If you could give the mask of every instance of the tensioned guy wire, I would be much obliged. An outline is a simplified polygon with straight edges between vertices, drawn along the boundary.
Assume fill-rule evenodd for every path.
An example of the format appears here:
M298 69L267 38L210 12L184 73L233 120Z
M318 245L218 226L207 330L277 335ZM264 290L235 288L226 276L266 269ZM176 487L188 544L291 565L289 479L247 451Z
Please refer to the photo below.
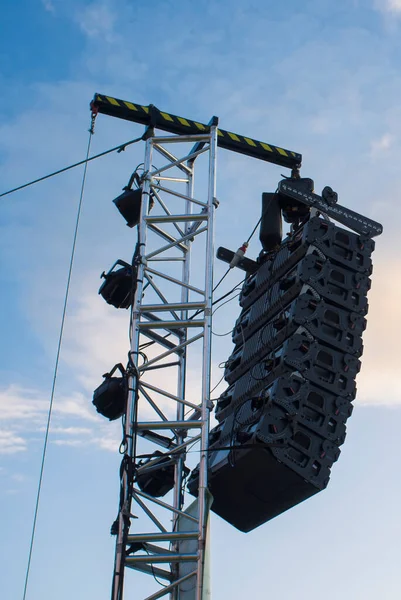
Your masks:
M8 195L45 180L62 173L84 164L86 165L89 162L106 155L115 151L120 152L130 145L138 142L142 140L143 136L140 137L114 147L108 150L102 152L89 158L88 154L84 160L83 160L68 166L29 182L9 190L0 194L0 198L4 196ZM85 176L86 174L86 167L85 169Z
M27 588L29 579L30 567L35 536L44 469L49 434L55 391L61 347L63 335L71 278L74 260L77 238L80 220L86 178L89 155L92 137L92 131L90 131L87 150L86 159L75 165L84 164L84 169L74 231L70 261L69 266L63 308L54 369L50 399L42 456L36 500L27 566L24 585L23 600L26 599ZM27 184L15 189L19 189L31 184Z

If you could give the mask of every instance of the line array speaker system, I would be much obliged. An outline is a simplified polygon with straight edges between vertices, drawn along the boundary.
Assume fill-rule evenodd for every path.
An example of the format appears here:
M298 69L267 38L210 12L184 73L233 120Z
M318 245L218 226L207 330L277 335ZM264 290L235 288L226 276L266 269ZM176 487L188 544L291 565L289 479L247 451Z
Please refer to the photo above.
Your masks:
M248 276L242 288L239 301L242 310L233 330L234 350L225 365L224 377L229 385L217 401L215 414L218 424L209 434L209 487L214 499L211 509L240 530L247 532L324 489L328 484L332 466L340 454L340 448L346 437L346 423L352 412L356 389L355 380L360 368L363 349L362 336L366 326L367 296L371 283L373 241L341 228L317 216L298 227L284 240L276 251L266 252L258 269ZM196 468L189 477L188 488L191 493L196 494L199 473ZM269 248L273 245L269 237L266 243Z

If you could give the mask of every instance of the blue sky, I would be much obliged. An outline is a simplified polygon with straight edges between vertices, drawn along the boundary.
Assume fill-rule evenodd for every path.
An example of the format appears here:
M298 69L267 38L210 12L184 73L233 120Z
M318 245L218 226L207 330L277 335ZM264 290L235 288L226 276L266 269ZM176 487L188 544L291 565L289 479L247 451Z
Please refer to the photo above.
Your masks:
M85 157L89 119L88 104L95 91L157 107L204 122L217 113L222 127L303 153L303 173L315 179L317 191L329 184L338 191L341 202L384 223L384 235L378 238L363 361L354 413L348 428L348 436L327 490L248 535L241 534L216 517L212 518L212 598L263 598L280 593L281 598L365 600L398 598L401 579L399 566L400 544L399 422L401 415L399 352L401 285L399 281L401 258L397 245L400 227L401 73L401 0L312 0L301 2L202 0L195 3L169 0L150 3L101 1L17 0L3 9L0 27L0 192ZM108 532L118 506L119 427L98 419L91 406L92 391L99 383L101 374L127 355L127 316L106 306L97 295L100 273L118 258L130 258L134 239L111 204L144 152L137 145L126 152L96 161L89 169L59 373L29 589L27 600L109 599L114 543ZM59 324L82 171L76 170L1 199L0 226L0 319L2 335L0 373L0 506L1 510L0 573L2 596L7 600L21 599ZM259 216L261 192L275 189L283 169L221 151L218 158L217 244L237 248L249 234ZM91 151L96 153L141 134L143 128L99 115ZM214 327L217 332L228 332L239 311L235 301L216 314ZM214 383L220 379L219 365L233 349L229 338L216 338L214 345ZM127 597L144 597L150 582L134 575L128 579ZM241 278L232 272L222 287L222 294ZM254 257L260 248L254 240L248 254ZM216 263L216 281L225 268Z

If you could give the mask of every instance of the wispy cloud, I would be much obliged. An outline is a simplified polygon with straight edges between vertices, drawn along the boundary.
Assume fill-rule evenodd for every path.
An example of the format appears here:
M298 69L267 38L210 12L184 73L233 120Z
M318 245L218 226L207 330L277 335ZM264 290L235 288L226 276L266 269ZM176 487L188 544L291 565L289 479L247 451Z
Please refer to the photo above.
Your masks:
M376 7L382 11L385 12L391 13L396 15L400 15L401 13L401 0L376 0Z
M105 1L94 2L86 6L76 14L76 20L82 31L90 38L97 38L110 43L116 41L116 37L114 31L114 27L117 20L117 15L109 2Z
M52 1L53 0L41 0L43 6L46 11L51 13L55 14L55 7Z
M0 430L0 454L13 454L25 451L27 448L27 443L25 439L13 431L9 430Z
M2 425L0 432L0 453L11 454L27 451L29 445L38 443L44 438L37 435L44 432L49 408L49 400L44 393L37 389L13 385L0 390L0 421ZM55 397L50 432L52 442L67 445L79 445L81 441L90 439L95 441L102 436L102 429L105 425L95 411L87 397L83 394L74 391L70 397L62 395ZM63 436L58 443L53 437L58 437ZM118 429L112 427L111 431L115 434ZM83 427L82 423L91 424ZM110 435L107 428L106 435ZM100 443L99 447L106 447Z
M25 482L27 480L27 476L21 473L15 473L11 475L11 479L16 482L21 483Z
M118 449L120 442L120 440L115 436L111 436L107 437L97 438L96 441L97 445L101 448L105 450L110 451L115 453Z
M372 158L377 158L381 155L386 154L388 150L392 147L395 141L395 136L389 133L385 133L380 137L371 141L370 148L370 153Z
M65 446L76 447L82 446L86 443L85 440L79 439L72 440L70 439L57 439L55 440L51 440L51 443L55 445L61 446Z
M20 428L26 424L29 428L38 430L38 426L42 426L49 409L49 394L34 388L28 388L12 384L7 387L0 390L0 421L16 422ZM84 419L88 421L97 422L99 419L91 408L88 398L79 392L73 392L69 398L61 395L55 398L53 409L53 413L60 418L66 416L72 418Z
M42 422L48 403L43 395L34 390L20 387L14 384L12 384L0 390L0 421L29 422L31 427L33 427Z
M373 278L372 289L369 295L369 309L367 330L364 335L364 341L365 349L362 358L362 366L361 373L358 378L358 400L362 403L392 406L401 404L401 390L399 384L399 341L401 334L401 315L399 309L401 301L401 284L395 274L400 272L401 266L400 261L390 261L385 264L381 262L377 263Z
M84 435L90 434L92 430L90 428L80 427L65 427L55 426L53 427L52 428L52 434L60 434L69 436ZM41 431L45 431L45 428L41 428Z

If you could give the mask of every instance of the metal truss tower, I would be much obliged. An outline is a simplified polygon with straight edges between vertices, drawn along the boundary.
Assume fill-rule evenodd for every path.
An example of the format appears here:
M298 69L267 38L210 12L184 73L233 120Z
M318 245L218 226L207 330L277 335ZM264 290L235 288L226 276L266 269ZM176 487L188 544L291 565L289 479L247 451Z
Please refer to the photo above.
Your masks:
M211 373L211 331L213 275L213 237L214 213L217 206L216 183L217 118L200 134L156 137L152 129L148 129L142 180L142 204L136 256L137 283L130 327L129 399L124 424L124 455L121 471L121 492L112 594L112 600L122 600L126 570L133 569L165 582L144 600L154 600L166 596L173 600L202 600L208 511L207 482L207 452L209 425ZM160 469L160 464L174 466L174 488L163 500L144 491L136 484L142 472ZM196 461L200 463L199 490L194 512L185 512L183 504L183 489L186 474L185 463L188 449L197 446ZM139 460L138 439L148 449L146 457L152 456L151 464ZM198 181L204 192L195 196L194 166L200 173Z
M142 205L135 265L137 272L137 283L130 327L129 399L124 423L124 456L120 473L121 480L120 503L112 594L112 600L123 600L124 578L131 569L153 576L156 581L163 579L167 583L143 600L154 600L169 595L171 600L206 600L209 596L204 580L209 502L207 487L207 457L210 410L212 293L213 289L213 233L214 211L218 204L216 198L216 155L217 147L292 169L293 176L298 176L302 158L299 153L219 128L215 116L208 125L163 111L152 105L147 106L96 93L91 103L92 118L99 113L147 126L143 177L141 181ZM156 478L161 466L174 468L174 487L162 501L140 484L141 477L152 471ZM191 457L195 457L193 467L199 463L198 499L188 507L184 508L183 491ZM146 455L150 462L138 461L138 440L151 448ZM154 128L168 132L174 136L155 137ZM165 450L155 455L155 446ZM161 167L157 164L162 158L166 161ZM130 530L135 518L135 530Z

